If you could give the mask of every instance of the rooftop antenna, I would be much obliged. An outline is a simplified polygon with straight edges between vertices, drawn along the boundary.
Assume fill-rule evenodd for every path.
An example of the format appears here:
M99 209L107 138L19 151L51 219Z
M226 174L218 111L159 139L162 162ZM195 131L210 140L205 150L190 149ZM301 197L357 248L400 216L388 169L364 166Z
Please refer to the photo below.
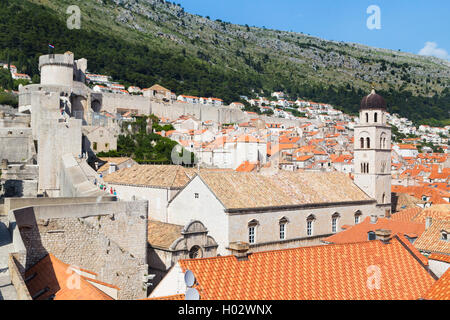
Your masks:
M185 293L185 300L200 300L200 295L197 289L193 288L194 284L195 286L196 281L195 277L192 271L188 270L187 269L184 275L184 280L187 287L188 287Z

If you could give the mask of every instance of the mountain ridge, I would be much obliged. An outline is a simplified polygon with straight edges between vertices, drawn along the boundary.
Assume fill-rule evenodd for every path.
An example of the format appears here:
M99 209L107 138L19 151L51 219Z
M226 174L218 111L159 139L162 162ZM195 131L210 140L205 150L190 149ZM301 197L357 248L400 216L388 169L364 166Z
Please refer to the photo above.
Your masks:
M203 95L214 95L229 102L243 95L251 96L261 92L267 94L274 90L283 90L293 97L307 98L334 104L351 113L356 113L360 98L369 91L372 83L376 83L377 91L385 95L391 112L397 112L418 122L434 119L447 123L450 97L450 63L436 58L419 56L410 53L374 48L365 45L325 40L300 33L237 25L188 13L177 4L156 0L82 0L77 3L82 13L82 33L94 33L146 47L153 53L162 54L158 61L162 66L149 66L146 71L134 61L123 61L128 73L112 68L121 55L130 56L132 51L112 57L108 63L100 61L92 52L92 48L84 50L87 44L79 44L73 51L77 54L87 55L90 61L89 68L96 72L108 72L116 78L130 84L149 86L148 80L158 82L180 94ZM27 0L28 3L38 4L53 11L62 23L68 18L66 10L72 1ZM196 78L186 73L194 67L202 74ZM63 41L55 35L54 42ZM407 105L414 102L418 107ZM67 47L66 42L58 47Z

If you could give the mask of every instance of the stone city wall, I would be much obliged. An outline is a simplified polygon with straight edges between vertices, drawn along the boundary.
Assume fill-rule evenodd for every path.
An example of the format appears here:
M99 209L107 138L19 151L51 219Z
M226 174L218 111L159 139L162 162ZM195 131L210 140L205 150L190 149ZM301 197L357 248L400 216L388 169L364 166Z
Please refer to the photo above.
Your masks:
M21 238L26 249L25 268L29 268L49 253L53 254L59 259L65 263L89 270L98 274L98 280L115 285L119 287L119 299L138 299L146 297L146 290L143 280L148 271L146 255L147 243L147 202L139 201L135 202L116 202L70 205L48 206L38 206L15 210L15 219L20 231Z

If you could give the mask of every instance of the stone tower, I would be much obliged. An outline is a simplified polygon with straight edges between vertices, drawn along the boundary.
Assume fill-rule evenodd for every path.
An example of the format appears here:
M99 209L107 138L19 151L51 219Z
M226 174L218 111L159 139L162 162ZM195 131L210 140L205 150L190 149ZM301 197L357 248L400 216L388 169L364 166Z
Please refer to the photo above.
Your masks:
M377 215L382 216L389 216L391 208L391 127L387 124L386 113L386 105L385 100L372 89L371 93L362 99L360 110L360 123L355 126L354 137L354 182L359 187L368 195L377 201Z

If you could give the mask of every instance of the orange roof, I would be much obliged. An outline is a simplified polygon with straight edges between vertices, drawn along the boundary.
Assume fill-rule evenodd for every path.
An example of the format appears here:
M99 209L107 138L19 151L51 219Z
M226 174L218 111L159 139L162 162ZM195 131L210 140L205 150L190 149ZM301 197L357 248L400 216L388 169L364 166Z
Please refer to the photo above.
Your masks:
M336 234L335 234L322 240L326 242L340 244L345 243L362 242L368 240L368 231L375 231L379 229L384 229L391 230L392 235L401 234L416 238L420 236L425 231L425 224L423 223L405 222L392 220L387 218L378 218L377 223L371 223L371 218L367 217L364 221Z
M370 241L357 243L296 248L254 253L248 256L248 260L239 260L234 256L230 256L185 260L180 260L179 263L183 271L192 270L198 282L197 289L202 300L378 300L419 299L428 291L435 282L424 266L396 235L388 244L378 241ZM376 270L380 271L379 289L367 285Z
M410 222L414 220L414 219L422 210L422 209L418 207L416 208L411 208L400 211L391 215L391 220L396 221L406 222Z
M434 253L432 253L428 258L428 259L433 260L435 260L448 263L450 264L450 255Z
M144 300L185 300L185 295L183 294L177 294L173 295L160 297L149 298L141 299Z
M70 265L64 263L51 254L49 254L42 259L25 272L25 278L29 278L35 274L36 275L26 282L27 286L31 296L35 296L44 289L47 288L49 289L34 299L37 300L45 300L50 298L54 295L53 300L113 300L112 298L87 281L99 282L99 281L81 276L80 277L80 288L69 288L67 283L71 283L69 279L73 274L74 272L68 272L70 269Z
M303 155L305 156L293 157L293 160L302 162L305 161L309 160L310 159L314 157L311 155Z
M248 162L250 161L244 161L236 170L236 171L241 172L249 172L253 171L256 167L256 164L252 163Z
M256 143L259 142L255 137L247 135L242 135L237 138L237 142Z
M450 267L435 283L426 294L423 299L432 300L450 300Z
M417 149L415 145L407 144L400 144L398 145L400 149L404 149L417 150Z

